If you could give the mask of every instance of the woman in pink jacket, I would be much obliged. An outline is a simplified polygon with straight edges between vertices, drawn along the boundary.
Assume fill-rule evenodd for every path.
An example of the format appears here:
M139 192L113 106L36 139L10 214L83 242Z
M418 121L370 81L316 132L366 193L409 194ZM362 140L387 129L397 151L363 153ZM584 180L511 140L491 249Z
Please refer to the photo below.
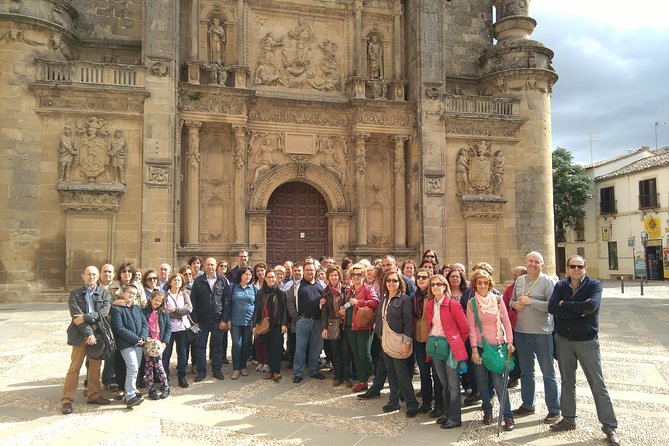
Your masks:
M460 361L466 361L468 357L465 346L465 342L469 335L470 330L461 304L457 300L450 298L450 288L448 282L444 276L439 273L430 278L426 308L428 343L437 346L435 354L430 358L433 362L439 379L443 387L443 415L436 421L444 429L450 429L462 426L461 417L460 377L457 369Z

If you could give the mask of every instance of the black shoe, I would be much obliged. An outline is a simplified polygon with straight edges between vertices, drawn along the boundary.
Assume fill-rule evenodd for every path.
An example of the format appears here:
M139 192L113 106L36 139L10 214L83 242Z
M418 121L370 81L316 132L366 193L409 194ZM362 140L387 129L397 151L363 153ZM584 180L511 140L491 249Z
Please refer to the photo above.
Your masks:
M519 383L519 380L517 379L510 379L508 382L508 388L514 388L518 387Z
M226 358L224 358L222 362L223 364L228 365L230 364L230 361Z
M380 396L380 392L374 391L371 389L369 389L365 392L357 395L357 398L362 399L369 399L376 398Z
M418 409L419 412L423 414L430 412L432 408L431 409L431 404L427 404L423 403Z
M534 408L529 408L523 407L522 405L516 409L515 408L512 412L514 415L521 416L527 415L536 413Z
M432 418L438 418L442 416L443 414L443 410L439 407L435 406L432 410L429 415Z
M383 406L383 410L386 414L387 413L393 412L399 410L399 407L397 406L393 406L389 404L387 404Z
M170 389L168 388L164 388L160 394L160 396L159 394L160 399L164 399L168 397L170 394Z
M179 377L178 382L179 387L184 388L190 387L186 379L184 378L180 378Z
M414 408L412 409L407 409L407 410L405 414L407 418L413 418L417 416L418 412L418 408Z
M576 424L568 421L564 418L563 419L558 422L558 423L550 425L550 430L556 432L560 432L574 430L576 429Z
M454 422L450 420L440 425L442 426L439 426L443 429L451 429L463 426L461 422Z
M126 404L127 408L131 408L140 404L145 400L140 396L136 396L138 395L135 396L129 400L126 401Z
M446 423L448 420L448 416L446 415L442 415L436 420L436 424L441 424L439 425Z
M299 376L295 376L293 379L293 383L297 384L301 383L301 382L303 378Z
M152 400L158 400L158 395L156 390L155 389L151 389L148 394L149 398Z
M470 406L481 400L481 398L479 392L473 392L471 395L466 398L465 397L464 404L466 406Z
M202 375L198 374L194 380L194 382L201 382L205 377L205 375Z
M213 374L214 378L218 379L219 380L224 380L225 378L223 374L219 371L220 372L214 372Z
M310 375L310 377L316 379L320 380L324 380L325 378L324 374L323 376L320 372L313 375Z

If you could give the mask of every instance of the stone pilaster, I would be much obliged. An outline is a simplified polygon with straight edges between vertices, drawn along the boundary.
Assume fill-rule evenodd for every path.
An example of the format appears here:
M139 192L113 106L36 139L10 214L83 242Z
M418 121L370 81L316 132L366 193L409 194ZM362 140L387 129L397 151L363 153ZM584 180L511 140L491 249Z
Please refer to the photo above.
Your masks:
M362 31L362 17L363 5L362 0L355 0L354 3L355 17L354 32L355 46L354 44L355 58L355 75L360 76L366 76L367 74L363 66L363 55Z
M357 246L365 246L367 242L367 237L366 192L367 187L366 182L366 170L367 166L366 159L366 140L370 134L362 133L355 134L355 158L354 162L355 176L357 220Z
M243 126L233 125L235 145L234 152L235 169L234 182L234 235L235 245L241 246L245 246L245 226L246 212L245 199L246 195L245 190L245 175L247 159L246 134L247 128Z
M395 247L400 248L406 247L406 224L407 218L406 195L406 184L405 143L409 136L401 135L391 137L394 143L394 162L393 166L394 180L394 188L395 192L394 197L394 213Z
M195 121L185 121L185 125L187 129L187 146L185 160L186 166L185 170L186 182L186 187L185 196L188 197L185 201L185 233L183 238L184 244L187 248L199 246L199 223L200 217L199 213L200 207L199 175L200 159L200 131L203 123Z

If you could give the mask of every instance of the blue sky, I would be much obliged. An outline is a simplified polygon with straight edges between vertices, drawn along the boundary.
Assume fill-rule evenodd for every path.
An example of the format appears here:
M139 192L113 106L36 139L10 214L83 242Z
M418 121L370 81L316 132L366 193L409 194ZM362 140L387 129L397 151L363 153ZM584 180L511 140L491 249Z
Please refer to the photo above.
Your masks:
M616 0L535 0L531 2L530 15L538 21L537 27L531 37L543 43L555 52L553 64L560 78L554 87L552 98L552 148L563 147L573 152L576 163L588 163L619 155L627 151L645 146L655 149L655 122L661 123L657 127L658 147L669 146L669 3L656 0L638 0L631 2Z

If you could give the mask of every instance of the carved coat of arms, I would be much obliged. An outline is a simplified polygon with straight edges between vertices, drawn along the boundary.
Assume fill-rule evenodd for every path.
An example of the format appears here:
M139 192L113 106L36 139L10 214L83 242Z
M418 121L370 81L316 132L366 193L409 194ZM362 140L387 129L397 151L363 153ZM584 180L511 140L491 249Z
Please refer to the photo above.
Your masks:
M77 130L78 136L75 141L75 150L81 170L82 175L91 183L95 182L98 177L106 172L106 167L110 161L109 149L110 145L110 134L108 130L108 124L101 119L93 117L85 121L80 121L77 125Z

